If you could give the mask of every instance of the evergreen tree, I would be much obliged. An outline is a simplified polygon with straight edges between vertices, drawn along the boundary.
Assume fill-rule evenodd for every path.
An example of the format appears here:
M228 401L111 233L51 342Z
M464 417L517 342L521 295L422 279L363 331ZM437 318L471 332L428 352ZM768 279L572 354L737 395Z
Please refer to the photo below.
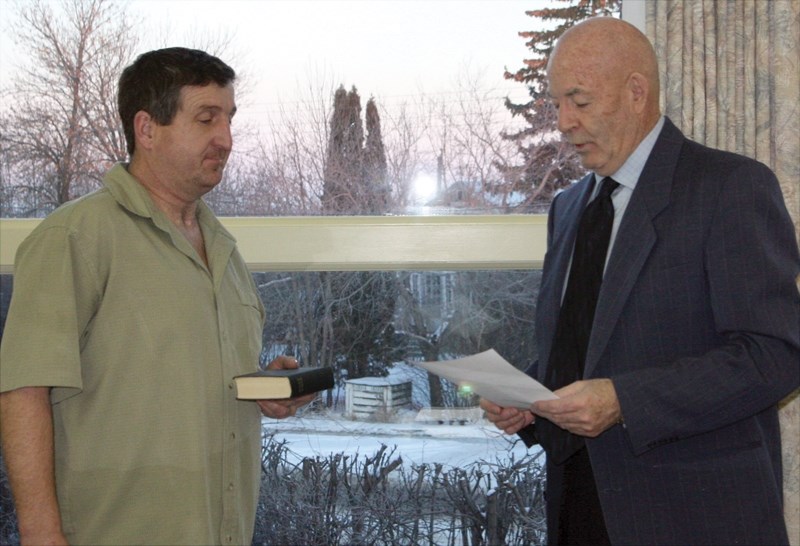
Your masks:
M506 71L504 78L527 84L530 100L523 104L516 104L507 99L506 106L514 116L521 116L526 123L525 127L515 133L503 134L504 138L516 142L523 160L521 164L501 169L506 179L512 182L513 189L527 195L526 206L550 202L556 191L583 175L585 171L573 149L558 133L556 112L548 100L546 85L546 71L547 61L558 38L568 29L581 21L594 16L619 14L622 0L554 0L567 6L528 10L526 14L538 20L541 30L519 32L520 37L527 39L526 45L533 53L533 57L524 61L524 66L513 73Z
M349 93L341 85L334 94L334 107L330 124L330 130L326 161L324 169L324 180L322 201L323 209L326 214L357 214L362 212L365 206L363 176L363 147L364 135L361 114L360 96L354 86Z
M364 183L367 193L366 213L371 214L379 214L387 212L389 208L390 191L388 183L388 174L386 154L382 139L380 117L374 99L370 98L366 105L365 122L367 134L363 160L364 176Z

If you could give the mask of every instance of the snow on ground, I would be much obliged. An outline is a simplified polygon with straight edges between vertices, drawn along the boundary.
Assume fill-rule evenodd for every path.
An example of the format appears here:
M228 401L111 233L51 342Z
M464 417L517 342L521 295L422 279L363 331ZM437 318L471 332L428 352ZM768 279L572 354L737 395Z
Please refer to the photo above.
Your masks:
M503 434L487 421L483 420L474 424L452 424L420 423L413 420L416 412L410 412L393 423L384 423L349 420L343 417L299 417L282 420L264 419L263 426L265 434L274 434L277 441L287 441L287 448L299 458L320 456L325 457L332 453L347 453L351 455L370 456L377 452L383 444L390 448L396 446L395 456L402 456L405 465L428 463L442 463L446 465L463 467L476 462L495 463L513 458L517 460L525 456L528 452L523 443Z
M303 457L325 457L333 453L345 453L362 457L374 455L384 444L390 449L396 445L395 456L401 456L405 466L424 463L441 463L446 465L463 467L476 462L494 463L511 459L518 460L530 453L538 453L538 446L528 450L517 437L505 435L484 418L468 424L442 424L415 421L418 410L400 410L389 422L350 420L340 413L331 412L326 416L302 410L297 417L280 420L263 418L264 434L274 434L277 441L286 441L288 449L299 459ZM427 372L421 368L399 361L390 370L388 380L412 382L412 403L416 408L425 407L429 400L427 389ZM344 389L338 384L333 395L338 400L337 407L344 407Z

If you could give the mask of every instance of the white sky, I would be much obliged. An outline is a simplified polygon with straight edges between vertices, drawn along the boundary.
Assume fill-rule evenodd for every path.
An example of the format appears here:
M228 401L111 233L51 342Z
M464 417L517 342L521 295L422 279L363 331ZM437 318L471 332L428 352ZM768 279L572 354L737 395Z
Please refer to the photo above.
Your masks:
M217 0L137 0L131 5L153 15L162 14L175 26L180 21L189 28L230 33L234 41L232 49L240 66L233 66L251 78L259 109L279 96L282 101L291 100L298 88L312 76L323 72L348 88L355 84L363 97L375 96L387 101L398 100L420 92L441 93L452 91L457 74L466 66L485 74L487 79L506 89L516 87L502 78L504 67L516 70L529 52L517 32L531 28L536 21L524 13L532 6L531 0L321 0L236 0L224 2Z
M273 112L278 102L289 103L310 79L324 77L348 88L355 84L364 100L374 95L383 106L401 102L421 93L440 95L455 92L457 78L466 72L480 75L481 81L501 98L509 94L521 101L525 96L525 86L503 80L504 67L516 71L530 52L517 32L532 29L537 21L524 13L553 0L133 0L129 0L130 11L149 33L142 36L142 51L169 45L187 45L192 36L229 35L232 39L230 64L248 79L251 86L250 96L239 113L248 117ZM5 20L0 39L0 87L5 88L21 58L9 36L8 21L13 19L13 2L0 0L0 19Z

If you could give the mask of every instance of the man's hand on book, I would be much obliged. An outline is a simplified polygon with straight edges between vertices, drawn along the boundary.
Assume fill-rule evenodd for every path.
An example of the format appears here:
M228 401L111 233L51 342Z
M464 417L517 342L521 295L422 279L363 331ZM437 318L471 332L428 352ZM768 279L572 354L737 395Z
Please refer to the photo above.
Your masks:
M535 418L531 411L508 407L502 407L488 400L482 398L480 401L480 406L484 411L487 419L507 434L514 434L531 424Z
M303 406L311 402L315 398L315 394L307 395L293 398L273 400L258 400L257 402L263 414L268 417L272 418L281 419L295 415L298 408ZM286 356L277 356L267 367L267 369L293 369L299 367L297 360L292 357Z

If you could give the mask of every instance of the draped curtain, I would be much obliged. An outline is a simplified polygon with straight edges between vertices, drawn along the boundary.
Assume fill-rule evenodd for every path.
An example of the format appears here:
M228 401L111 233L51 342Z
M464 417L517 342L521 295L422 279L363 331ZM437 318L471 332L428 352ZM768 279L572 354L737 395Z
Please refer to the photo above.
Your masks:
M660 67L662 111L678 125L688 137L712 147L724 149L752 157L771 167L778 177L796 232L800 235L800 0L653 0L646 4L646 33L654 44ZM791 544L800 546L800 390L782 402L780 412L783 443L785 511Z

